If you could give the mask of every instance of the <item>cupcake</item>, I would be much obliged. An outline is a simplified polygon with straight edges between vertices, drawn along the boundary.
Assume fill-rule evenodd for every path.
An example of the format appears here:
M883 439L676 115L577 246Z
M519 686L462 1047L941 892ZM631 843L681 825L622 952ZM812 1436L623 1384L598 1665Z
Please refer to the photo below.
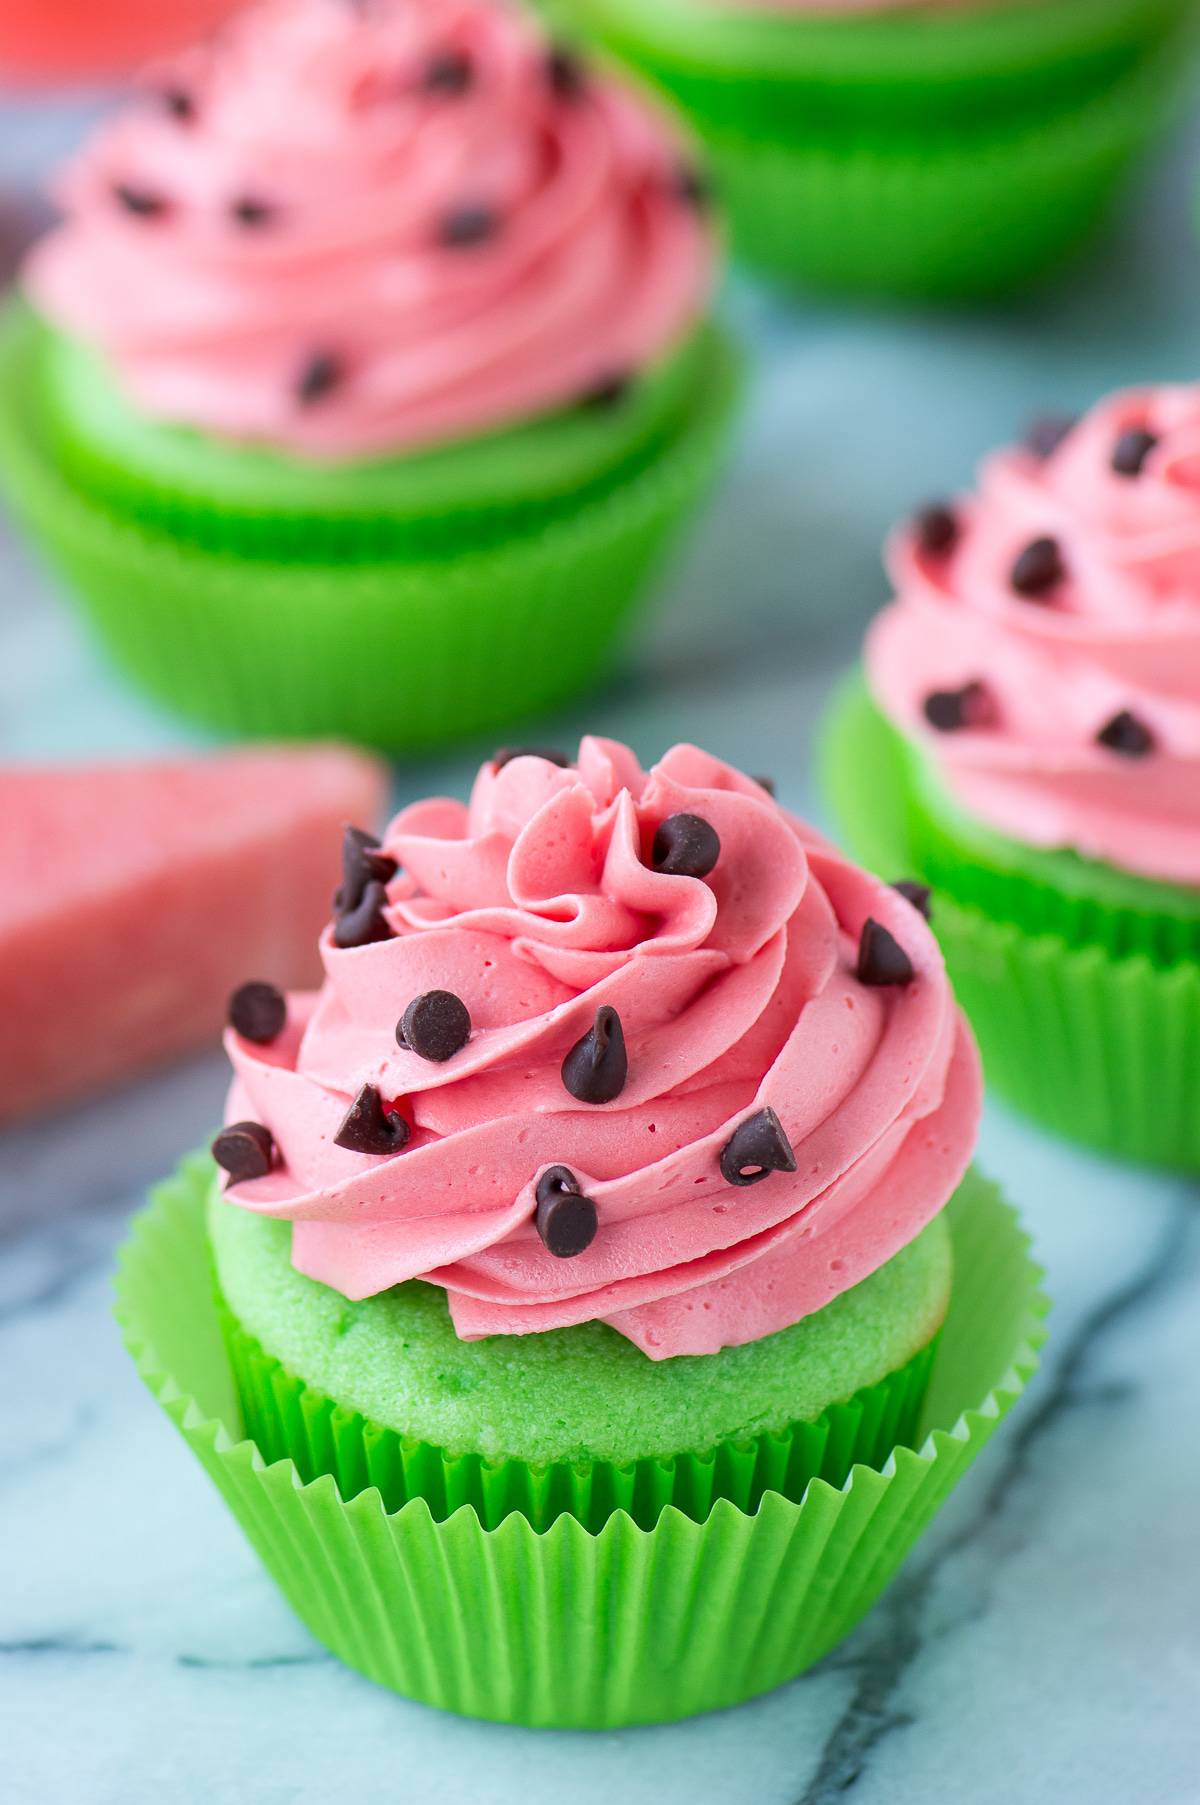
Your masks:
M786 1680L829 1649L866 1610L1031 1371L1040 1305L1023 1238L994 1190L969 1169L981 1102L978 1061L930 931L909 898L850 865L779 808L764 785L685 745L645 774L624 745L585 738L576 756L505 752L481 769L469 803L437 799L404 809L379 843L351 830L318 994L290 994L264 1027L233 1019L227 1042L234 1073L225 1129L161 1191L127 1248L119 1312L142 1373L202 1458L299 1615L345 1661L407 1695L473 1715L531 1724L608 1725L666 1719L737 1701Z
M717 463L735 386L730 349L706 316L717 252L704 181L683 138L653 105L553 44L506 0L269 0L229 23L219 41L158 72L146 93L89 144L61 185L65 222L35 250L0 355L6 402L0 456L14 504L76 589L118 661L155 696L214 726L254 734L342 733L390 748L415 747L497 726L554 703L596 674Z
M1188 0L572 0L569 14L681 100L708 142L742 256L776 277L860 293L937 299L978 297L1015 288L1053 269L1082 243L1101 217L1128 166L1168 117L1193 12Z
M239 0L174 0L166 7L158 0L104 0L104 5L88 7L75 0L5 0L0 26L0 78L35 82L98 78L117 74L148 58L179 47L214 29L236 6Z
M1194 661L1200 627L1200 387L1131 390L1104 400L1078 422L1043 421L1026 444L985 462L976 495L924 510L894 537L888 559L897 595L866 640L865 679L845 694L834 719L828 759L831 790L850 843L876 868L914 873L935 892L934 924L996 1087L1047 1125L1109 1151L1192 1171L1200 1165L1195 1079L1200 1054L1200 677Z

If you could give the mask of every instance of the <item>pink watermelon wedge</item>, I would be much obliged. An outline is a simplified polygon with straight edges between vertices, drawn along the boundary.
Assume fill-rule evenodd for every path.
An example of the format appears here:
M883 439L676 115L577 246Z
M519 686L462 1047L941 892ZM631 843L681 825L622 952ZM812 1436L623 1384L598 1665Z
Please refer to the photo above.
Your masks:
M109 1084L169 1057L217 1040L230 991L248 979L265 979L283 988L310 985L320 976L316 945L339 874L342 824L378 825L388 794L384 765L352 751L324 747L254 750L156 763L66 767L0 766L0 1122Z

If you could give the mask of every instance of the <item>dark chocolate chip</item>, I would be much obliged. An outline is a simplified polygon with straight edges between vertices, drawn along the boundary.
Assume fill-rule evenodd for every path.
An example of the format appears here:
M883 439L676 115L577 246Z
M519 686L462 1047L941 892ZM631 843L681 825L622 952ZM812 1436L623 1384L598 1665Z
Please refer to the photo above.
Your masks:
M1097 743L1109 750L1126 757L1139 758L1147 756L1155 750L1156 741L1151 730L1130 711L1125 710L1118 713L1104 725L1096 735Z
M439 243L448 248L470 248L486 242L495 236L499 228L499 217L495 209L484 203L465 203L449 210L442 218L438 227Z
M941 503L932 503L920 509L913 518L913 529L918 547L922 552L930 556L942 556L949 552L958 541L960 529L958 519L950 507Z
M311 356L301 370L296 382L295 391L297 401L304 406L310 406L321 401L340 385L345 375L344 367L339 357L328 351L318 351Z
M570 761L566 754L553 748L527 747L502 747L494 755L492 761L493 769L497 772L516 759L527 757L538 758L559 768L566 769L570 767Z
M334 1138L334 1144L342 1149L370 1155L386 1155L402 1149L410 1137L409 1124L401 1114L388 1112L384 1107L381 1095L376 1087L368 1084L361 1088L344 1117Z
M1146 460L1159 442L1157 435L1145 429L1131 428L1122 432L1116 441L1111 460L1111 467L1116 474L1130 478L1141 476Z
M977 681L973 681L956 690L933 691L926 696L923 703L923 713L929 725L941 732L951 732L987 725L992 714L990 697L985 685Z
M773 799L776 795L776 785L775 780L767 776L759 775L751 779Z
M1051 413L1039 417L1033 421L1027 432L1025 441L1029 450L1041 460L1048 459L1059 447L1077 424L1077 417L1062 413Z
M164 217L169 210L169 201L160 193L126 182L118 182L113 185L112 193L118 204L135 217L150 220Z
M1060 584L1067 573L1059 544L1053 537L1045 536L1033 540L1020 552L1013 564L1010 574L1010 585L1016 593L1028 599L1041 599Z
M193 95L185 88L178 86L168 86L161 91L161 101L165 110L173 119L182 124L188 124L194 121L197 109Z
M226 1126L214 1139L211 1150L216 1161L229 1175L230 1182L239 1183L262 1177L270 1173L275 1161L275 1143L270 1130L262 1124L252 1121L243 1121Z
M275 1040L284 1028L287 1017L286 999L279 989L267 982L253 981L244 984L234 991L229 999L227 1015L229 1025L244 1039L264 1046Z
M615 372L596 381L586 390L581 399L582 406L601 412L619 406L629 395L634 385L634 377L627 372Z
M617 1097L624 1087L628 1073L628 1057L619 1013L610 1006L601 1006L596 1012L594 1024L573 1046L563 1061L561 1075L566 1090L578 1101L598 1105L608 1103Z
M558 45L551 48L546 59L546 75L550 88L557 98L566 101L576 101L581 97L587 87L587 68L581 56L573 49L564 45Z
M269 203L250 194L236 199L230 205L230 214L236 223L247 229L260 229L271 224L276 217L276 209Z
M456 994L445 990L434 990L415 997L408 1005L396 1029L397 1042L427 1061L441 1063L448 1061L466 1045L471 1033L471 1017L466 1005Z
M720 856L720 839L714 828L704 818L688 813L677 813L663 821L656 832L652 846L651 861L654 869L663 874L704 878L715 868Z
M343 831L342 854L343 882L333 898L334 913L345 914L356 908L361 901L367 884L372 881L385 886L397 874L397 861L382 851L377 837L356 826L346 825Z
M896 880L891 887L909 902L926 921L931 920L932 908L932 893L929 886L914 880Z
M791 1145L775 1111L768 1106L749 1117L740 1124L722 1151L720 1158L720 1169L727 1183L741 1187L758 1183L775 1172L796 1172L797 1164Z
M470 91L474 81L474 65L469 55L461 50L446 50L434 54L427 64L421 83L424 92L449 96L458 96Z
M713 202L713 188L711 180L706 171L693 164L683 164L677 168L672 179L671 188L675 197L698 213L706 213Z
M388 940L392 937L392 931L383 914L387 899L386 889L382 883L373 880L366 883L361 897L356 905L339 913L335 920L333 938L335 946L342 949L355 948Z
M576 1176L566 1167L556 1166L547 1169L538 1182L535 1193L537 1205L535 1221L538 1234L549 1252L557 1258L573 1258L584 1252L596 1236L598 1224L597 1210L593 1201L581 1193Z
M862 984L873 987L907 984L913 980L914 972L911 961L889 930L873 918L868 917L863 926L859 943L855 975Z

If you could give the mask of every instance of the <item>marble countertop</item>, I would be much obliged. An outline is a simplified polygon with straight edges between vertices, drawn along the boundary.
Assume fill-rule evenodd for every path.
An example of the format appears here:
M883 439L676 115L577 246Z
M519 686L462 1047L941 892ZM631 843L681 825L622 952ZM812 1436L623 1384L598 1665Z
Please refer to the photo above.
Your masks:
M1193 1185L1104 1164L1037 1135L991 1108L981 1158L1020 1205L1034 1234L1056 1304L1043 1373L873 1614L827 1662L786 1689L738 1710L671 1727L610 1734L533 1733L461 1722L396 1699L337 1666L288 1613L201 1471L141 1390L110 1318L112 1253L145 1187L210 1130L223 1094L222 1060L214 1055L0 1139L0 1789L5 1805L356 1799L456 1805L608 1805L830 1805L851 1790L855 1805L1195 1805L1200 1796L1200 1207ZM746 428L728 483L630 664L586 709L587 721L651 754L676 737L695 737L749 769L774 771L787 804L816 811L806 764L822 702L883 590L875 549L886 523L916 500L962 483L977 455L1043 407L1078 405L1114 382L1197 374L1200 258L1188 211L1200 142L1182 145L1129 206L1117 235L1063 291L1010 311L961 319L794 306L739 286L729 305L759 354ZM187 738L112 676L51 587L0 527L0 756L152 750ZM18 235L27 183L79 123L79 113L32 102L0 107L0 250ZM399 795L462 786L481 749L398 772ZM579 728L573 713L547 726L547 738Z

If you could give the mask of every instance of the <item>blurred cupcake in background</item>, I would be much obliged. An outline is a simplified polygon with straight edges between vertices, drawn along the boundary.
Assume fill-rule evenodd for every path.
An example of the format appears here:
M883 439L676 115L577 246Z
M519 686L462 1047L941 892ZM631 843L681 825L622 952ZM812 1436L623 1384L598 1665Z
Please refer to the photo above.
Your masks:
M1078 422L1043 421L1027 444L989 459L974 495L923 510L891 543L889 563L897 594L866 640L865 676L840 701L827 748L829 787L851 845L874 868L918 878L933 889L933 924L981 1042L989 1081L1047 1125L1116 1153L1187 1169L1200 1167L1196 1075L1200 1068L1200 387L1135 389L1106 399Z
M165 72L86 149L61 185L66 222L35 251L24 279L29 306L10 321L0 370L8 418L0 448L15 505L76 588L118 660L156 696L220 727L255 733L339 732L400 749L507 724L568 694L601 667L664 551L713 474L736 388L731 351L706 316L718 254L705 181L686 143L654 106L556 46L505 0L267 0Z
M553 0L553 14L601 38L681 100L709 144L741 255L777 277L859 293L924 298L971 298L1012 289L1060 265L1097 225L1129 165L1169 120L1194 16L1190 0L569 0Z
M123 73L145 60L189 45L219 25L238 5L240 0L102 0L93 6L78 0L5 0L0 13L0 81L38 82L95 79Z

